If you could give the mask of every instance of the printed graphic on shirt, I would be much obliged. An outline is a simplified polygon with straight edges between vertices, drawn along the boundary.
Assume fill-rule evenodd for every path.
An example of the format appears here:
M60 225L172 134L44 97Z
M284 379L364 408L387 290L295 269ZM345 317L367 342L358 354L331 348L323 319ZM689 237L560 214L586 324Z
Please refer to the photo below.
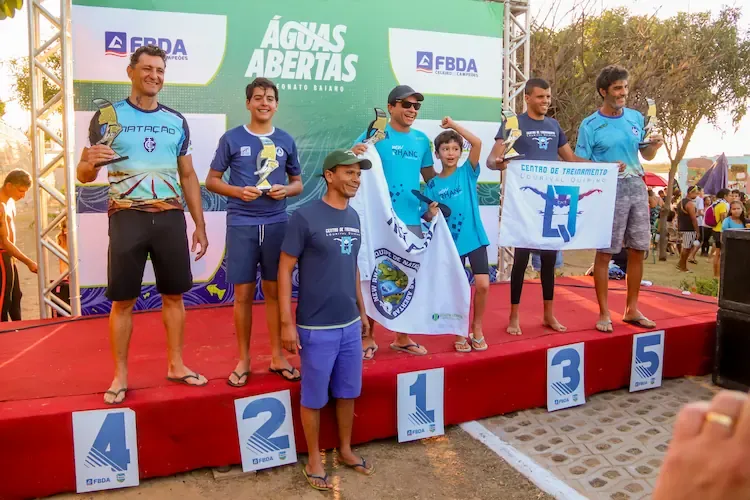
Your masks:
M334 227L332 228L327 228L325 231L326 236L340 243L340 251L342 255L351 255L354 244L359 238L360 231L358 228L348 227Z

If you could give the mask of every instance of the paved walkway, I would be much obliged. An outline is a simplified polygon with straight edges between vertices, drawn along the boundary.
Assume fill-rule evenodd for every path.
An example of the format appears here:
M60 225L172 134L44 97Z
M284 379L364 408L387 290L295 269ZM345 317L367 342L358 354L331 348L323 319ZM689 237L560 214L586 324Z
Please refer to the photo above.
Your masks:
M516 448L590 499L634 500L648 497L651 493L672 433L672 427L679 408L687 402L710 399L718 388L710 384L710 376L667 380L661 388L632 394L626 389L599 394L592 397L582 406L550 413L541 408L486 419L480 422L498 437Z

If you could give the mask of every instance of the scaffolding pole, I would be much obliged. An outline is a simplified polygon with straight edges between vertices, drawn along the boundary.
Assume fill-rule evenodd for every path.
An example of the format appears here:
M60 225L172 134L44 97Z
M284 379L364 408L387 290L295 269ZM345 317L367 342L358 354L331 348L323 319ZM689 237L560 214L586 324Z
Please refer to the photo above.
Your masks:
M30 0L28 7L29 49L29 68L31 95L31 130L30 135L33 159L33 185L37 249L40 318L49 318L53 312L63 316L80 316L80 296L77 268L77 235L75 189L73 80L72 65L71 18L72 0ZM70 282L70 304L65 303L52 292L67 278ZM67 248L62 248L56 241L57 230L65 220L67 224ZM61 112L62 130L59 134L49 126L47 120L56 111ZM55 171L62 166L64 173L63 192L55 186ZM61 75L57 76L49 61L52 55L59 55L61 64ZM44 81L58 91L50 99L44 99ZM48 137L51 144L57 144L59 148L53 157L48 158L46 141ZM44 6L59 1L60 7L59 16L55 16ZM43 28L45 21L51 27L50 36ZM65 264L66 270L60 271L59 262Z
M503 108L518 112L518 97L523 91L530 74L530 30L531 18L529 0L504 0L503 51ZM498 258L497 281L509 281L513 263L513 248L498 246ZM502 216L502 208L505 183L505 172L501 172L500 205L500 219ZM526 110L525 100L520 100L522 111ZM524 58L519 66L520 55Z

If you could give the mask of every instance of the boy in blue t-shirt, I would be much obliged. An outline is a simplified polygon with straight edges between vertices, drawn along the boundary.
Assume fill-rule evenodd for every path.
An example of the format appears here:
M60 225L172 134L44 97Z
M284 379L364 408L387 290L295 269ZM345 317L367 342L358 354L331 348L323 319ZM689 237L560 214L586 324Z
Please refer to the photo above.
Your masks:
M226 244L227 280L234 285L234 316L239 349L239 361L227 381L230 386L239 387L246 385L250 374L250 357L249 348L252 320L252 306L255 293L257 268L260 263L262 287L265 297L272 356L269 370L290 381L300 381L300 374L283 355L280 338L277 290L277 278L280 253L288 221L286 198L299 195L302 190L301 170L295 140L286 132L273 126L272 120L278 105L278 89L269 79L257 78L246 87L246 105L250 113L250 123L233 128L221 137L206 180L208 190L227 197L227 223ZM224 180L227 169L230 175Z
M475 278L474 314L472 320L470 337L471 345L463 336L456 336L455 349L459 352L470 352L473 348L479 352L487 349L482 330L482 322L489 286L489 268L486 248L489 242L480 217L477 189L477 182L480 170L479 161L481 150L481 140L449 117L442 119L441 128L449 129L435 137L435 154L442 163L442 172L427 183L425 195L433 201L424 215L425 220L431 220L437 213L439 203L445 204L452 212L446 220L463 264L468 259ZM462 153L463 137L470 143L471 147L468 159L459 168L458 163Z

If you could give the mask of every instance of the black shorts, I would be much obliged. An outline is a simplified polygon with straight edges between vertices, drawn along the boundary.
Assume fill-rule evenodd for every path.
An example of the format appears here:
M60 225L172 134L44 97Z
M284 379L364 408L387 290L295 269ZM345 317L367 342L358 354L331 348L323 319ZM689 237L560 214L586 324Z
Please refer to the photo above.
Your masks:
M489 267L486 246L482 246L461 257L461 262L465 265L466 258L468 258L473 275L489 275Z
M13 258L8 252L0 249L0 321L6 322L10 320L17 321L21 321L21 300L22 296L18 271Z
M717 249L721 249L722 245L721 244L721 240L722 232L718 232L713 230L711 230L711 237L713 238L715 246Z
M193 284L190 263L190 258L184 212L180 210L168 210L161 212L147 212L135 210L123 210L113 213L109 220L108 285L106 295L111 301L123 301L135 299L139 296L146 262L150 255L155 274L157 290L161 295L180 295L190 290Z

